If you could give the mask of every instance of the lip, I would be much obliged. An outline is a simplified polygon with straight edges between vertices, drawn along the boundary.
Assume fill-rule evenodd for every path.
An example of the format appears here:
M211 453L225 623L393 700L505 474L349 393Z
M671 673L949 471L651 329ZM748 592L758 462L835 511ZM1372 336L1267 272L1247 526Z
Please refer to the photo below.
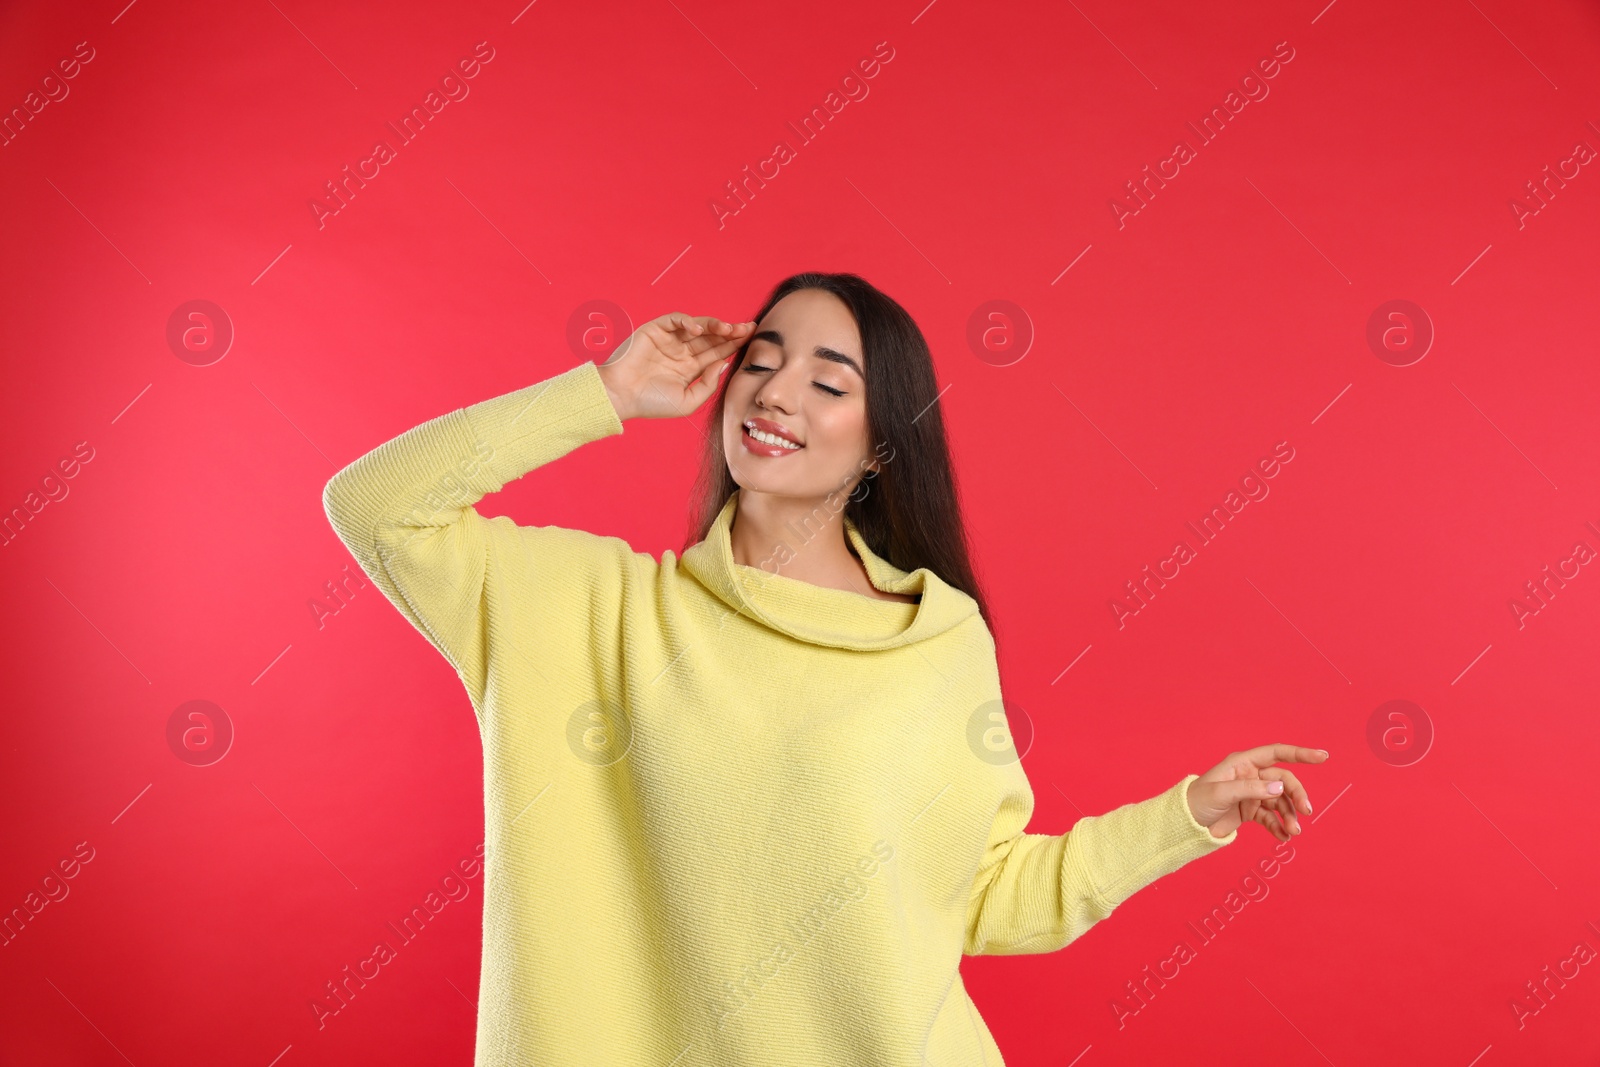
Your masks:
M803 446L804 442L800 441L794 434L778 424L770 420L758 417L753 417L744 421L754 425L760 430L783 438L795 444Z
M751 418L746 421L763 431L793 442L801 448L789 449L782 446L766 444L750 436L743 423L741 423L741 440L747 450L758 455L775 457L793 454L803 448L804 444L796 439L793 434L770 420L759 418Z

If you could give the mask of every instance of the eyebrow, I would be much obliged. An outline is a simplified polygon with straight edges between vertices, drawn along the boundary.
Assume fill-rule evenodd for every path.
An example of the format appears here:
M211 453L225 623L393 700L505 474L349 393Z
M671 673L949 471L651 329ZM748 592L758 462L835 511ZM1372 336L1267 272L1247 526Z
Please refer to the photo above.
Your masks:
M865 375L857 361L849 356L834 349L819 345L812 350L815 357L850 366L864 382ZM771 329L765 329L752 336L751 341L764 340L774 344L781 348L786 346L781 332Z

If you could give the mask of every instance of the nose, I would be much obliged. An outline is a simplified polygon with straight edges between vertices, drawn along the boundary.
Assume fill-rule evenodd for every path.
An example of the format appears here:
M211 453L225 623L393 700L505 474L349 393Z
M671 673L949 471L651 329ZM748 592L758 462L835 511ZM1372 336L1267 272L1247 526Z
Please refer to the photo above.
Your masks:
M795 409L791 397L790 377L787 373L789 366L785 366L765 376L758 389L755 397L757 405L765 410L776 410L792 415Z

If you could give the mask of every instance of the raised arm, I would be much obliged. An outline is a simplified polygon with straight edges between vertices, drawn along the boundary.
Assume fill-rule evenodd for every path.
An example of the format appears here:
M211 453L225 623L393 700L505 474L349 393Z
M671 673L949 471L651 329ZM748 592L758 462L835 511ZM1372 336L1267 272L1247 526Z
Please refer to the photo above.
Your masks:
M711 395L730 354L753 331L754 323L733 324L711 317L670 313L639 326L602 366L587 361L547 380L434 418L379 446L334 475L323 490L324 509L336 533L387 598L446 657L461 679L482 722L490 664L498 656L517 659L539 673L541 660L575 672L607 642L615 643L628 584L651 559L619 539L553 526L519 526L505 516L484 520L472 506L485 495L592 440L623 433L623 419L687 416ZM502 609L520 609L511 625L502 618Z
M578 582L626 551L625 542L554 527L517 527L509 518L483 519L472 506L485 495L590 441L624 432L622 423L595 364L587 361L544 381L438 416L378 446L336 473L323 489L324 509L336 533L383 595L452 663L478 709L486 682L489 632L485 578L492 544L506 559L526 568L529 595L558 597L560 582Z

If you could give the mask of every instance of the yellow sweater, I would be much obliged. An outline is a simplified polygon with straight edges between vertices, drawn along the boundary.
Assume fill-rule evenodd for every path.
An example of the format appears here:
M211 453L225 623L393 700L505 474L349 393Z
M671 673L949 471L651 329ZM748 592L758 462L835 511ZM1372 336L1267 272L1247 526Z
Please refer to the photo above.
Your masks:
M728 537L736 493L706 538L678 557L635 552L620 538L480 516L472 505L533 469L623 429L594 364L586 361L543 382L439 416L383 444L337 473L323 491L327 518L372 581L454 667L471 700L484 746L487 849L476 1067L670 1067L907 1067L1002 1064L1000 1053L960 980L961 955L1039 953L1062 949L1143 886L1237 837L1214 838L1187 809L1188 775L1157 797L1078 821L1066 835L1025 834L1035 799L1005 728L993 641L972 599L924 567L908 574L874 554L848 519L844 529L878 589L921 595L918 604L879 600L734 563ZM626 493L623 474L600 492Z

